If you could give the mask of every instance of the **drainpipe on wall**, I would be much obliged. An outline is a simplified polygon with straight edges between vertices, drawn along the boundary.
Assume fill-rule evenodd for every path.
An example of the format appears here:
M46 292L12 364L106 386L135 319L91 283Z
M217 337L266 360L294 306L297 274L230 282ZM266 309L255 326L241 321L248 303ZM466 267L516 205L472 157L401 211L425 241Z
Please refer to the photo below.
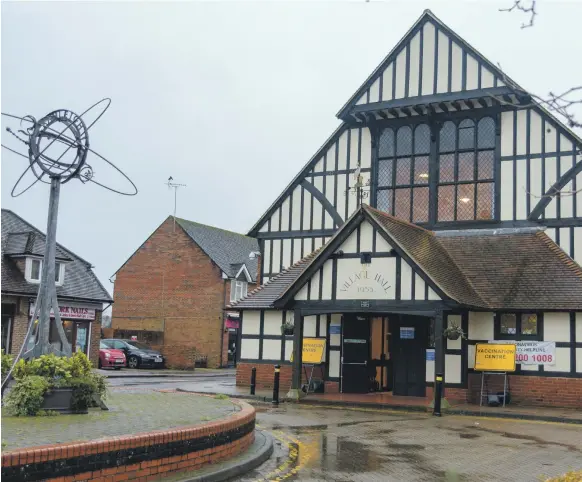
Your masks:
M228 280L223 280L223 306L221 311L222 321L221 326L222 326L220 334L220 367L223 368L224 366L223 352L224 344L224 336L226 327L225 324L226 317L225 316L227 302L226 297L226 284Z

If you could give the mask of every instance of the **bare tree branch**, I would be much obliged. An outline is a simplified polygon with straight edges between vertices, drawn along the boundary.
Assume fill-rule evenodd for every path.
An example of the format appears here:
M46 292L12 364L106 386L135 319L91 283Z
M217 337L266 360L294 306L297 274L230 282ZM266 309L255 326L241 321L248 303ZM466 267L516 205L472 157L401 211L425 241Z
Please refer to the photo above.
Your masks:
M537 14L536 7L536 0L529 0L529 6L524 6L521 0L514 0L514 3L512 7L504 9L499 9L499 11L506 12L511 12L516 9L522 12L530 14L529 23L522 23L521 27L522 29L532 27L534 24L535 18Z

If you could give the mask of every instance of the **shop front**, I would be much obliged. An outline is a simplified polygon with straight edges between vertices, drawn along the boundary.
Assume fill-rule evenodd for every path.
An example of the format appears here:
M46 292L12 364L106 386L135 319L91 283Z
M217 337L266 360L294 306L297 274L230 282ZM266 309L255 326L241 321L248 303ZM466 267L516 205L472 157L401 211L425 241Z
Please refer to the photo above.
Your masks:
M308 388L302 348L307 338L325 339L325 353L319 366L325 391L352 394L387 393L393 396L432 399L435 376L443 376L446 396L450 400L475 402L478 373L474 372L475 346L481 343L498 343L504 340L533 347L550 344L552 353L534 364L519 363L509 382L517 389L513 400L550 405L580 407L582 387L582 273L565 262L551 240L540 231L470 233L444 236L399 220L363 205L323 247L303 259L230 308L241 311L237 384L248 385L252 367L257 368L257 386L271 386L273 364L282 364L281 384L290 390L288 396L298 399ZM539 386L542 394L532 398L526 387ZM293 326L292 334L285 328Z
M81 352L90 357L90 351L92 332L92 324L96 320L97 312L102 309L102 305L96 305L73 303L59 304L59 311L64 331L68 341L71 345L73 353ZM61 343L54 323L51 323L49 335L49 340L57 349L61 349ZM31 319L34 314L35 307L34 302L30 304L29 315ZM100 339L100 332L93 335ZM51 310L51 319L54 319L54 312ZM34 339L30 341L34 344Z

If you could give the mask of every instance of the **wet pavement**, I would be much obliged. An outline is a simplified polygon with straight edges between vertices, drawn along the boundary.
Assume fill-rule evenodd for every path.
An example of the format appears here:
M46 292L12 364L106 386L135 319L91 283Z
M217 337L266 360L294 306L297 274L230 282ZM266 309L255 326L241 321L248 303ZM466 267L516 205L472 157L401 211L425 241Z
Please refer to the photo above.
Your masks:
M237 480L245 482L270 480L335 481L538 481L575 469L582 469L582 427L556 423L525 421L511 421L479 417L449 416L438 418L420 413L391 412L368 409L345 410L326 407L309 407L286 404L276 409L258 404L257 422L260 428L271 433L278 441L273 458L258 469Z

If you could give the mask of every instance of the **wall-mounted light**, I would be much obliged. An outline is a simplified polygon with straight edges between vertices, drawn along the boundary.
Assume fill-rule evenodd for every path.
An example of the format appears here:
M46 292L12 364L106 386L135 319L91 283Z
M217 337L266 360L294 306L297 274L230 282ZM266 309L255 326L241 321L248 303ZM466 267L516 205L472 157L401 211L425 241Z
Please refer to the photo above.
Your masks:
M466 204L467 203L471 201L471 199L466 197L464 197L459 199L460 201Z
M420 173L418 176L418 177L423 179L427 179L429 178L429 174L427 173Z

